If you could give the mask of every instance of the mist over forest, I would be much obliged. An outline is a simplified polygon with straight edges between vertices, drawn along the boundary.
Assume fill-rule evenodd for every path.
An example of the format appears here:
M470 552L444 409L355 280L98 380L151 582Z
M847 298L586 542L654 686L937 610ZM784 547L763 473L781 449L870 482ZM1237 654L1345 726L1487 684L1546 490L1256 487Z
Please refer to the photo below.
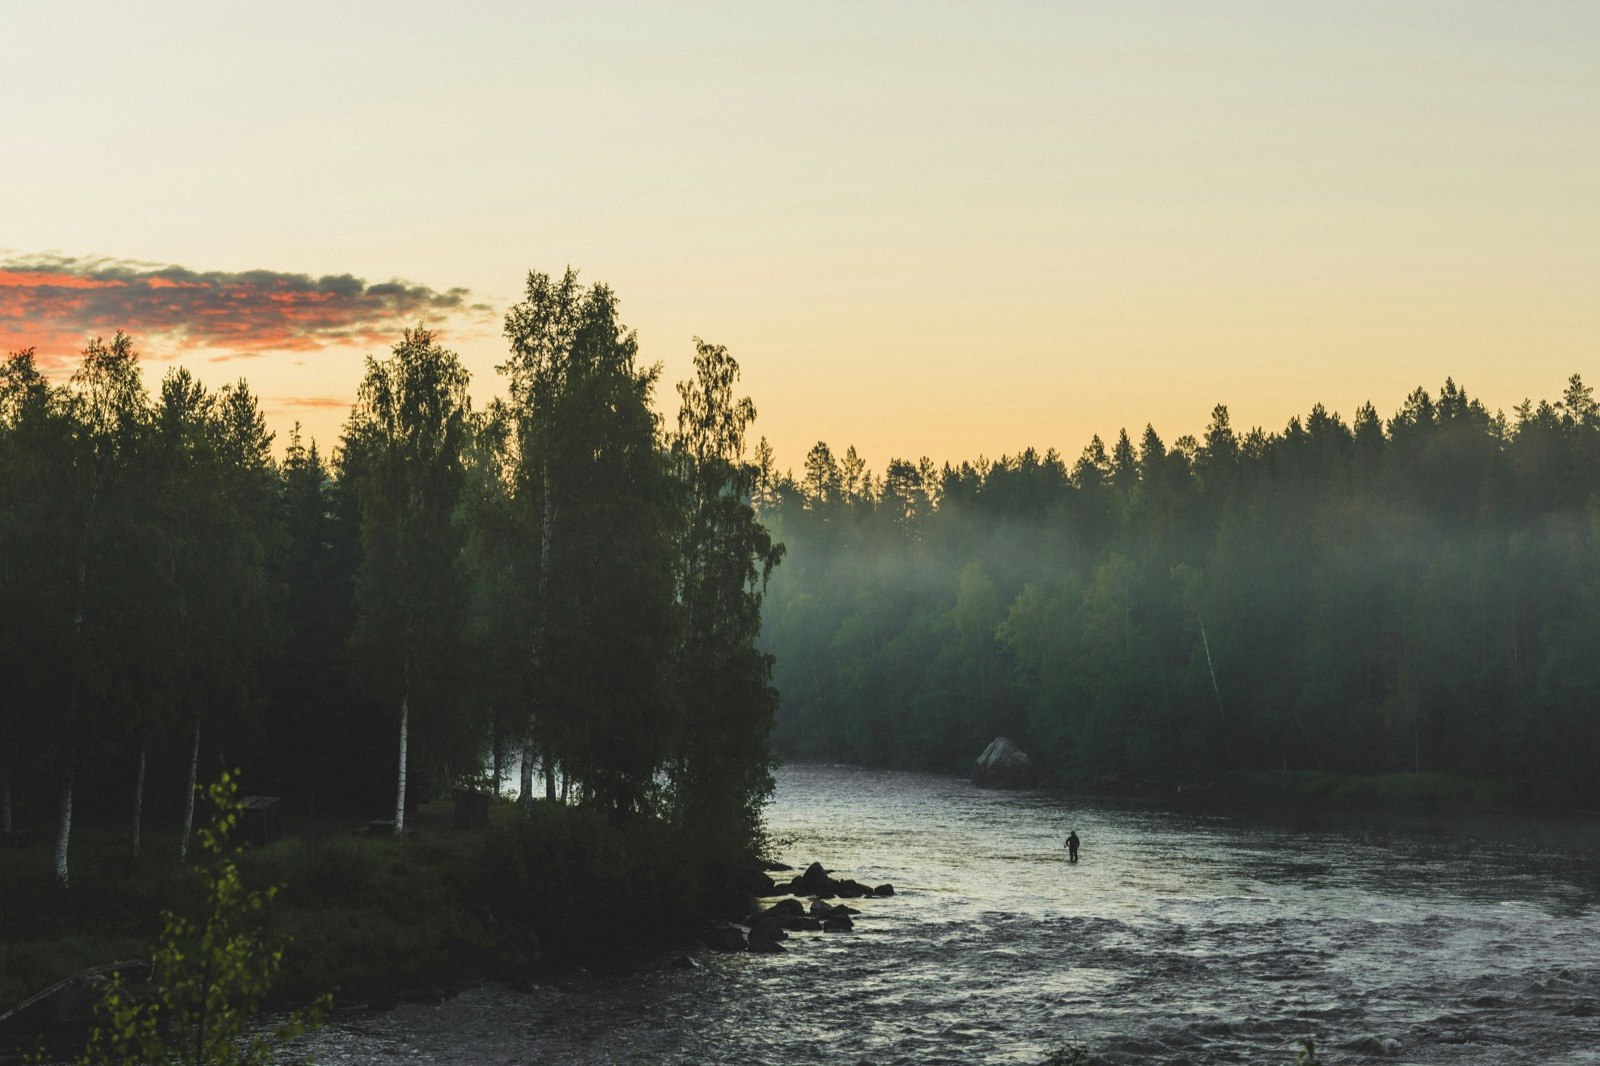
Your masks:
M894 459L881 474L819 442L798 473L779 474L765 453L761 511L788 553L772 582L763 631L782 698L773 741L788 758L846 760L897 768L964 768L996 734L1016 740L1060 782L1118 774L1204 784L1233 769L1492 775L1529 779L1550 799L1594 798L1600 762L1600 568L1600 405L1576 374L1557 400L1521 403L1510 416L1491 412L1450 379L1435 394L1419 387L1386 419L1369 402L1348 421L1318 405L1277 432L1236 430L1220 404L1201 439L1121 432L1109 446L1097 435L1074 461L1038 451L945 465Z

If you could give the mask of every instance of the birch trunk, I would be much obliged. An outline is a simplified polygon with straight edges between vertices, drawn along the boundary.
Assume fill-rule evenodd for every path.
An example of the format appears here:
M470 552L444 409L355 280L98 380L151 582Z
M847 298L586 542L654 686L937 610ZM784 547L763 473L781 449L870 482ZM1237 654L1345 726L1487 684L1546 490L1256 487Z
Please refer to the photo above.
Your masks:
M533 777L533 769L535 753L531 724L523 740L520 769L520 789L518 797L518 802L520 806L526 807L532 803Z
M69 886L68 850L71 828L73 797L73 778L69 770L61 791L59 828L55 854L55 876L62 889Z
M498 730L491 727L491 760L492 786L491 793L497 800L500 796L502 779L502 750Z
M131 858L136 864L140 855L142 819L142 804L145 785L147 757L147 745L141 745L137 780L133 805L133 814L131 838Z
M201 725L197 714L194 727L182 832L180 839L180 861L186 860L193 825L198 769L198 759Z
M547 457L541 465L542 487L542 508L540 519L539 568L537 582L537 606L533 628L530 671L536 694L541 683L542 649L545 627L548 587L548 574L555 519L555 508L552 499L549 465ZM524 754L525 794L531 799L531 769L533 749L533 726L532 715L537 712L538 700L536 695L530 702L532 708ZM556 797L552 754L547 750L541 760L541 768L545 781L546 801L553 803Z
M408 692L403 691L400 707L400 720L398 766L398 780L395 813L395 833L400 833L404 831L405 800L407 780L408 728L409 707L408 702Z
M73 608L72 670L63 733L68 738L72 737L78 709L83 659L83 629L85 592L87 580L88 545L97 503L99 467L96 463L79 548ZM73 777L72 764L69 760L61 801L60 821L56 853L56 878L63 888L69 884L68 853L71 829Z

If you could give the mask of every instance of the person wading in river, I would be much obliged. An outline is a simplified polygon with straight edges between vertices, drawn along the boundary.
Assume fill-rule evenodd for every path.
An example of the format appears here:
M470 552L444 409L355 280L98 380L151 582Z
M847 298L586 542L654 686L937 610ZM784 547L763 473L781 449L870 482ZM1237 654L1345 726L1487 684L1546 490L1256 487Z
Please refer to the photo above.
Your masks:
M1069 834L1065 842L1065 846L1069 852L1069 863L1076 863L1078 860L1079 847L1080 841L1074 829Z

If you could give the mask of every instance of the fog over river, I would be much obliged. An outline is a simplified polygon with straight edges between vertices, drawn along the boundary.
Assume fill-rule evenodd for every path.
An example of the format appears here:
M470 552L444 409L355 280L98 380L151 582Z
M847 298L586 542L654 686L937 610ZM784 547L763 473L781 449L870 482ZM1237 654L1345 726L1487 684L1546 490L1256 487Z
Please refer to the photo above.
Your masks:
M337 1019L312 1041L322 1063L826 1063L1035 1062L1067 1040L1122 1063L1292 1063L1299 1037L1314 1034L1330 1062L1600 1063L1600 828L1595 822L1502 818L1283 817L1186 811L1051 793L987 793L953 777L807 765L781 769L768 823L791 865L818 859L845 878L896 885L896 897L861 901L854 933L793 933L784 955L699 955L703 968L557 978L526 996L486 986L437 1005L409 1005L375 1016ZM1084 841L1081 862L1069 866L1061 842L1070 828Z

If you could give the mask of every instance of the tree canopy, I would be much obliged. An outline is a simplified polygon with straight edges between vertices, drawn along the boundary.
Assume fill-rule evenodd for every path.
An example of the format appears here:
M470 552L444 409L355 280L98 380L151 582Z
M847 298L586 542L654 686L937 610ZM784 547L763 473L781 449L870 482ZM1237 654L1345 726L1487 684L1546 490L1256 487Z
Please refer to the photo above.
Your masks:
M762 515L791 549L769 597L763 646L777 656L777 682L784 695L775 741L787 755L910 767L964 767L998 733L1024 743L1063 780L1113 773L1205 782L1227 768L1293 768L1353 772L1429 771L1536 779L1557 795L1592 797L1600 758L1599 663L1581 651L1600 642L1600 592L1593 563L1600 548L1600 414L1590 388L1574 375L1558 401L1520 404L1511 419L1491 412L1450 379L1436 393L1415 389L1386 422L1366 403L1349 422L1319 404L1278 431L1238 430L1218 404L1202 437L1164 442L1153 427L1119 435L1109 451L1097 436L1076 461L1034 451L943 466L893 459L882 476L854 471L819 442L799 473L775 478Z
M739 367L725 349L700 343L695 378L678 387L684 410L670 434L653 408L660 367L642 366L611 289L560 277L534 273L506 318L508 398L473 411L466 368L426 327L406 331L385 358L371 357L351 416L331 461L294 431L279 462L257 402L243 382L213 391L174 367L150 395L131 338L89 342L69 382L48 381L30 352L13 353L0 368L0 629L16 665L0 675L0 833L18 819L57 825L57 877L68 884L73 799L86 797L94 818L132 816L135 858L148 779L155 814L182 818L186 850L200 768L240 765L247 788L283 795L298 812L389 811L402 829L409 804L455 786L497 787L506 757L521 747L529 781L536 761L550 798L583 804L620 821L655 819L743 859L758 846L760 804L771 789L772 659L756 649L763 584L781 555L750 504L758 471L745 449L754 406L732 393Z

